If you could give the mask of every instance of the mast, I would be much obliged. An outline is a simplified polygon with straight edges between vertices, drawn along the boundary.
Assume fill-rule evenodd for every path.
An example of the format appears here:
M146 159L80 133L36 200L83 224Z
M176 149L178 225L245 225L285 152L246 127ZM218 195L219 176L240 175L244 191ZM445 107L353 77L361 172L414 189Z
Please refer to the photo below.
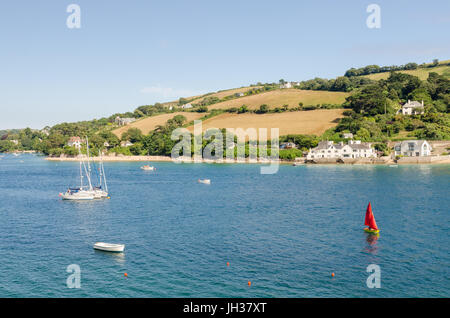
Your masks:
M86 139L87 155L87 164L88 168L87 169L88 171L86 172L89 184L89 189L92 190L93 190L93 188L91 182L91 173L90 160L89 149L88 138L86 135ZM86 170L86 167L85 168Z
M82 167L82 160L80 148L78 148L80 157L80 163L79 161L80 167L80 191L83 187L83 182Z
M101 162L101 174L103 177L103 179L105 187L105 191L108 192L107 182L106 181L106 174L105 174L103 161L102 154L100 154Z

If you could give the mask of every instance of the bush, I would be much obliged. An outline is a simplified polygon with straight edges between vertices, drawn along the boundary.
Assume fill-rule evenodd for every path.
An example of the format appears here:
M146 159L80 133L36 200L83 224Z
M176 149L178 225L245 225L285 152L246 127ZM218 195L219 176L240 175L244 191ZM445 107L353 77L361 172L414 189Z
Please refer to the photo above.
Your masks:
M294 149L284 149L279 151L279 158L283 160L295 160L295 158L304 156L301 150L293 148Z
M246 105L242 105L238 110L238 114L243 113L249 112L249 110L247 106Z
M302 109L306 111L312 110L316 110L317 108L317 106L315 105L305 105L307 106L303 106Z

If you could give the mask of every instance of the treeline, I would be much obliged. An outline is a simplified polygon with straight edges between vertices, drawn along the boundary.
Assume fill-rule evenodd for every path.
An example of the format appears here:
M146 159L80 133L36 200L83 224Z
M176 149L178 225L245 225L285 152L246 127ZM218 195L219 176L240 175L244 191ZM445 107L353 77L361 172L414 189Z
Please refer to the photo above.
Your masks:
M369 78L361 77L348 77L342 76L335 79L316 78L309 80L300 82L299 84L294 87L298 89L311 90L336 91L345 92L349 92L355 89L375 82Z
M377 65L369 65L364 67L358 68L352 68L346 71L344 75L345 77L349 77L366 75L378 73L387 72L407 70L414 70L418 68L420 66L416 63L406 63L408 64L397 66L396 65L390 66L383 66L381 67Z

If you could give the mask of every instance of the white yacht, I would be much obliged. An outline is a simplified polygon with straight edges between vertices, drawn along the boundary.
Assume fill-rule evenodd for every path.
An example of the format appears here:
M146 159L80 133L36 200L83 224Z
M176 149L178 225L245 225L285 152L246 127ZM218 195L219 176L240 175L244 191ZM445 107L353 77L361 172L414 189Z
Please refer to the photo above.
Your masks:
M79 149L80 161L80 186L75 188L70 188L64 193L59 193L63 200L88 200L97 199L108 198L108 191L105 174L104 170L103 161L101 161L99 169L99 183L97 186L93 186L91 180L91 172L89 150L89 145L87 140L87 166L83 161L81 156L81 152ZM85 186L83 182L84 175L83 174L83 170L89 183Z

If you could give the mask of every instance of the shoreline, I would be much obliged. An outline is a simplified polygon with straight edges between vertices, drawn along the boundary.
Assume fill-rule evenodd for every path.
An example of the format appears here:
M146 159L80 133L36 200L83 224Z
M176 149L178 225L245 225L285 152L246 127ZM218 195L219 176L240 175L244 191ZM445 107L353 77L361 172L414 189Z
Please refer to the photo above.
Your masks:
M384 157L373 159L362 158L347 160L343 160L339 162L335 160L318 160L315 162L306 162L303 158L300 160L248 160L224 159L219 161L186 157L181 157L178 159L174 160L170 157L164 156L107 156L99 157L97 156L89 158L93 161L98 162L102 160L105 162L163 162L186 163L204 163L227 164L288 164L300 166L301 165L394 165L417 164L450 164L450 156L434 156L417 158L413 157L405 157L395 161L389 157ZM44 160L51 161L61 161L72 162L79 161L81 157L51 157L47 156ZM82 156L81 159L86 159L86 156Z

